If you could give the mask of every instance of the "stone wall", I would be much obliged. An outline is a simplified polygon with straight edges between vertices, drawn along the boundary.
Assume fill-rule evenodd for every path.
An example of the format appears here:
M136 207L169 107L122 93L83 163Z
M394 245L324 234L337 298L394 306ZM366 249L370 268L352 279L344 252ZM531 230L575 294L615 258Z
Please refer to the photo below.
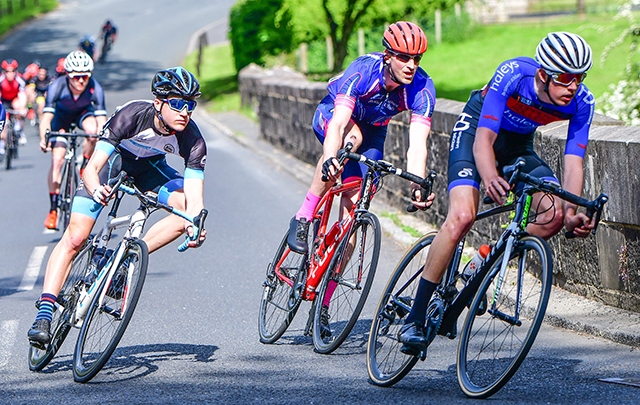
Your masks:
M618 121L597 115L594 119L588 152L585 158L585 178L584 197L593 199L602 191L610 196L597 235L584 239L567 240L562 236L556 236L549 241L555 257L554 275L556 284L572 292L618 307L640 312L640 174L634 163L640 161L640 128L625 126ZM300 74L285 69L266 71L252 64L239 74L239 87L243 103L257 108L262 136L269 142L311 164L315 164L321 152L321 146L313 134L311 123L316 105L326 94L326 84L309 82ZM432 133L429 139L428 167L438 173L435 189L437 199L431 210L416 213L421 219L437 226L442 224L447 211L446 175L449 134L464 103L438 98L432 121ZM566 136L566 123L556 123L540 129L536 142L536 150L550 165L561 179L564 144ZM409 113L402 113L391 121L385 145L385 159L400 167L406 167L404 160L408 144ZM403 210L409 201L406 182L391 176L385 179L385 186L377 196ZM494 241L501 232L500 220L476 225L468 240L475 246L487 241Z

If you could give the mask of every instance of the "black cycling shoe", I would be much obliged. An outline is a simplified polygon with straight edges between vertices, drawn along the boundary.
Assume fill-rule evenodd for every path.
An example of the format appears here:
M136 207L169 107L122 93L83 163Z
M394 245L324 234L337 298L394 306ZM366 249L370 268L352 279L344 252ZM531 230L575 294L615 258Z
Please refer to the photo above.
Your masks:
M302 254L306 254L308 251L307 239L309 227L310 222L303 218L297 220L294 216L290 223L290 227L287 239L287 242L291 250L297 253Z
M50 321L46 319L39 319L34 322L28 332L28 338L31 345L39 348L43 348L45 344L49 344L51 339L50 330Z
M412 322L404 325L398 333L398 340L403 344L400 350L403 353L410 355L417 355L428 346L424 331L424 327L419 323Z
M321 309L320 320L320 335L322 339L324 339L332 336L332 332L330 328L329 322L330 316L328 312L328 307L324 305L323 305Z

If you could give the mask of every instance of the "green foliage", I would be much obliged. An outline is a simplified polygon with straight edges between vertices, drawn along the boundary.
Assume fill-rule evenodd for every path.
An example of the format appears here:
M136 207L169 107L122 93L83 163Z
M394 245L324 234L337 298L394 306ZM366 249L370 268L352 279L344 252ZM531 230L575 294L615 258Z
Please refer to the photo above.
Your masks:
M279 12L283 0L245 0L237 3L231 9L229 22L230 30L229 34L233 50L235 66L238 71L252 62L263 65L265 55L275 55L293 50L293 36L290 27L290 15L286 12Z
M0 35L2 35L13 27L24 21L44 13L54 10L58 5L57 0L24 0L24 2L14 0L12 3L12 12L9 14L8 1L2 0L0 3L0 8L2 12L0 18Z
M615 19L625 21L624 27L616 38L610 42L602 53L601 64L605 63L613 54L614 50L622 46L628 46L629 51L626 56L622 80L610 85L597 104L597 111L608 116L621 120L630 125L640 125L640 24L637 13L632 12L632 6L640 6L640 0L631 0L626 3L617 14Z

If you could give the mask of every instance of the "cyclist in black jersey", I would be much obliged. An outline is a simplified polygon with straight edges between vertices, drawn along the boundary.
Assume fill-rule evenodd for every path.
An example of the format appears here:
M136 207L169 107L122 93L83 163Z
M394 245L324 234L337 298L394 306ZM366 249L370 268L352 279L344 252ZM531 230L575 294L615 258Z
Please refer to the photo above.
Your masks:
M487 196L500 205L510 190L509 182L500 176L500 169L522 156L526 162L523 172L561 184L552 170L533 150L533 138L538 127L556 121L568 121L567 140L565 149L563 187L573 194L582 195L584 173L582 165L595 104L594 97L583 82L592 64L591 48L580 36L565 32L548 33L536 48L536 58L520 57L505 61L497 69L492 79L484 89L472 93L452 131L448 169L449 185L449 205L447 217L434 239L428 254L413 306L399 334L403 353L413 354L426 346L424 328L427 308L431 297L442 277L458 243L470 229L476 216L480 193L480 181L484 184ZM536 219L527 226L528 233L548 239L564 227L579 237L586 237L594 227L595 219L590 220L585 214L576 212L576 205L557 199L544 198L541 192L536 194L531 205L536 210Z
M74 197L70 224L51 254L47 266L38 314L32 327L28 332L29 341L40 345L49 343L51 337L49 331L54 305L60 290L68 274L71 262L88 237L102 208L108 203L106 199L111 190L108 181L110 176L119 173L120 167L135 178L135 184L142 192L151 191L157 192L159 200L195 216L203 209L204 171L207 150L205 141L198 127L190 117L196 106L196 98L200 95L199 84L193 75L182 67L175 67L157 72L152 81L152 92L155 96L154 101L131 101L120 108L110 117L98 142ZM193 238L192 224L174 215L169 215L156 223L149 229L144 238L150 252L156 251L186 232ZM185 163L184 176L168 165L165 158L168 153L181 156ZM189 242L189 247L199 247L204 241L207 233L203 230L199 238Z

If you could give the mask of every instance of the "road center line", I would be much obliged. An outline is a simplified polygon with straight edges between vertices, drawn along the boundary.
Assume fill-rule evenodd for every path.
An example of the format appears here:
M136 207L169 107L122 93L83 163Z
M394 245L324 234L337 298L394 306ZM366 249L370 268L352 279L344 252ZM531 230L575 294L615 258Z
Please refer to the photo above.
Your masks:
M27 268L24 274L22 281L17 290L20 291L29 291L33 289L39 274L41 265L46 252L48 246L36 246L33 250L28 263Z
M2 321L0 324L0 369L4 368L8 364L10 357L11 353L11 349L17 333L18 327L18 320L11 320L7 321Z

